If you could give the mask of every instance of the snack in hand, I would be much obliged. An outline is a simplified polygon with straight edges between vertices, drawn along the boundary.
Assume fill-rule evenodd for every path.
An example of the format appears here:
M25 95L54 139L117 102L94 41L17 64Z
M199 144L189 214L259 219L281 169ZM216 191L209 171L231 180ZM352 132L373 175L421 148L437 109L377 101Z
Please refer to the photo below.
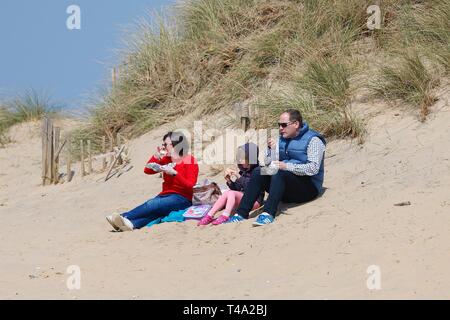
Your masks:
M173 176L177 174L177 171L173 168L175 167L175 163L169 163L169 164L162 166L161 165L161 170L168 174L173 175Z
M156 172L161 172L162 170L162 169L161 165L160 165L156 163L148 163L146 166L146 168L148 168Z

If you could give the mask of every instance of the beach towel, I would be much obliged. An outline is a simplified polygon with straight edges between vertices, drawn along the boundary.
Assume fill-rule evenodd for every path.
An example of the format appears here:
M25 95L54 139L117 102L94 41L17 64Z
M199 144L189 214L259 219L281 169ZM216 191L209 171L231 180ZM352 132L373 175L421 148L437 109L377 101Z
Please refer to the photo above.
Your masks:
M174 211L169 214L169 215L164 218L163 218L161 222L183 222L185 219L183 215L186 211L188 209L182 209L184 210Z
M168 222L181 222L185 221L185 218L183 216L187 209L183 209L183 210L176 211L172 211L169 215L163 218L158 218L152 221L148 224L147 223L146 227L150 227L156 224Z

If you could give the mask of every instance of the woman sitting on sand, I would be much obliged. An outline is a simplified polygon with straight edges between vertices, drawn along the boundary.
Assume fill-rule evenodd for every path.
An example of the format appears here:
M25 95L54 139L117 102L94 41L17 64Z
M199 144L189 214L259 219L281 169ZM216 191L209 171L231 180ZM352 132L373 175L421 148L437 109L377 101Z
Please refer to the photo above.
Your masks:
M156 153L148 162L144 170L147 175L153 175L163 171L163 180L162 191L159 195L130 211L122 214L114 214L106 217L107 221L111 224L116 231L129 231L142 228L157 218L164 218L171 212L185 209L192 206L193 188L197 181L199 169L196 160L192 155L188 154L189 144L185 136L179 132L169 132L163 138L163 143L162 148L158 147Z
M225 173L225 179L230 190L224 192L211 209L206 216L199 221L198 226L201 226L210 224L217 225L225 223L229 220L230 216L238 206L243 196L246 187L250 179L253 170L258 167L258 146L253 143L248 143L238 148L237 153L237 161L239 170L239 176L234 169L228 168ZM254 210L262 206L264 195L263 191L253 206L253 210ZM223 208L225 208L224 212L216 219L214 219L214 215Z

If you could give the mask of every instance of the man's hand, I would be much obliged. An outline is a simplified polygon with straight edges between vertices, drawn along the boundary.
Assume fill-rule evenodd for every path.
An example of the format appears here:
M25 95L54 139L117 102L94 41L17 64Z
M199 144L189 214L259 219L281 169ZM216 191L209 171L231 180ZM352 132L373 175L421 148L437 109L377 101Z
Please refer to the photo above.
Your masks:
M271 166L273 166L277 167L281 170L287 170L287 164L285 162L277 161L272 161L271 164Z
M268 148L272 150L276 148L276 143L275 139L271 138L269 138L267 143L268 147Z

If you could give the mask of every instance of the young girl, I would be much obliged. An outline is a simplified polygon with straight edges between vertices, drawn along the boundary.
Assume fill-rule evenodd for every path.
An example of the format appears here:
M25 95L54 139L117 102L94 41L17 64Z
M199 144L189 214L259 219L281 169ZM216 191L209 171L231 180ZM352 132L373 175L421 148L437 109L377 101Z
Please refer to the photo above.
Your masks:
M243 196L246 187L250 179L253 170L258 167L258 148L256 144L252 143L248 143L238 148L237 153L237 162L239 170L239 177L235 170L228 168L225 173L225 179L230 190L224 192L211 209L206 216L199 221L198 225L201 226L210 224L217 225L227 222L233 212L238 206ZM263 191L253 206L253 210L259 208L262 204L264 196L264 192ZM223 208L225 209L221 216L214 220L214 215Z

